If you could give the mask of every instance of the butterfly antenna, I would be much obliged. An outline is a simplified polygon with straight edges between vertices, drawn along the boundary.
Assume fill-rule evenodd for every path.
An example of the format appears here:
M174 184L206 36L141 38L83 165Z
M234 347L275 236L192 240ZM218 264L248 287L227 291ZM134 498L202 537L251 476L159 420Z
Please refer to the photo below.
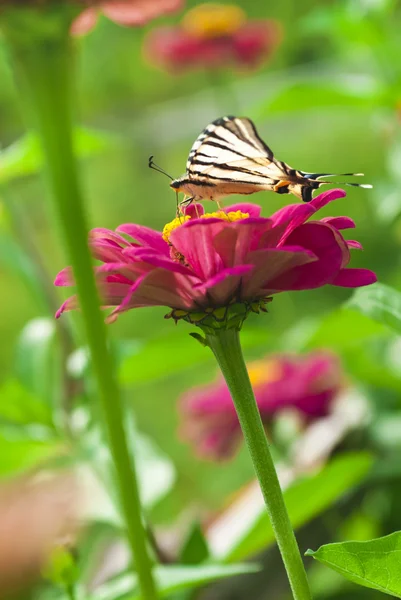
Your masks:
M153 155L149 157L148 164L149 168L150 168L166 176L171 180L173 181L175 179L165 171L155 163L154 163L153 159Z

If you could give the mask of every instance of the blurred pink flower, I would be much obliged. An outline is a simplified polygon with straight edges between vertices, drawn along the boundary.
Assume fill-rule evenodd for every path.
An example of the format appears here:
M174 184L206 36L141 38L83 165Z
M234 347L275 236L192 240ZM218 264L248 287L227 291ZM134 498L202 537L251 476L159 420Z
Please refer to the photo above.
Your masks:
M104 14L109 19L122 26L131 27L142 26L156 18L166 14L175 12L183 8L185 0L105 0L91 3L97 6L91 6L82 12L75 20L71 28L72 35L81 35L85 34L95 26L100 12Z
M204 3L187 12L180 25L173 27L161 27L153 29L144 40L144 55L151 63L173 72L198 68L213 69L235 65L248 68L256 67L269 57L281 38L281 29L278 22L271 20L248 20L242 9L237 6Z
M302 356L276 355L248 364L248 370L263 423L268 430L275 416L286 410L295 410L305 424L329 413L332 404L343 383L343 376L338 358L330 353L321 351ZM201 457L216 460L229 458L234 454L242 438L241 430L235 408L223 378L220 374L214 383L189 389L183 396L179 404L181 424L180 429L181 437L192 445L197 454Z
M250 310L257 309L254 305L282 291L314 289L327 284L345 287L358 287L376 282L376 276L370 269L348 268L351 248L362 248L358 242L345 240L339 230L356 227L349 217L333 217L306 222L318 210L332 201L345 196L344 190L336 189L321 194L307 204L296 204L285 206L269 218L260 217L261 207L250 203L241 203L210 214L204 214L203 206L194 203L187 208L185 216L178 217L165 226L163 233L135 224L120 225L117 230L95 229L90 232L90 245L93 256L104 264L94 268L104 307L116 307L111 314L111 320L119 314L132 308L158 305L172 307L172 318L200 319L202 315L230 311L235 303ZM55 286L74 286L72 270L68 267L56 275ZM66 300L57 313L58 318L64 311L78 308L77 296L72 296ZM129 241L120 234L124 234L137 241Z

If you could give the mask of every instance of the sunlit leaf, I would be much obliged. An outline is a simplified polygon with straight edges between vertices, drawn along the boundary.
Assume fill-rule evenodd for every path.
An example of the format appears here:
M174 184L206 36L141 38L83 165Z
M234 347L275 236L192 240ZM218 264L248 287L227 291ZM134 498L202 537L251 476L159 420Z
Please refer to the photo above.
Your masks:
M392 450L401 449L401 413L390 413L390 414L379 416L373 421L370 427L370 433L376 444L383 448Z
M229 565L211 564L199 566L186 566L182 565L160 566L156 566L154 570L154 574L160 597L164 597L173 592L188 589L192 589L222 579L238 575L257 572L261 568L257 565L249 563L250 564L239 564ZM97 590L89 600L116 600L127 597L131 600L146 600L137 590L137 578L133 575L124 575L106 583Z
M0 266L11 273L20 277L27 287L33 299L37 301L40 306L44 306L43 293L41 289L35 266L32 260L16 242L7 231L0 230Z
M176 477L175 469L173 463L148 436L136 432L135 439L132 440L133 444L133 452L135 455L139 478L140 482L142 503L149 508L154 505L169 492L173 485Z
M29 469L50 458L59 452L61 448L61 443L57 440L43 440L30 438L19 435L12 431L4 431L4 427L0 437L0 454L1 458L0 465L0 477L14 475Z
M141 383L181 372L186 369L213 359L210 349L204 347L182 330L149 341L142 346L136 346L132 354L123 360L120 369L120 379L123 384ZM256 329L245 328L241 334L241 341L244 349L266 345L269 335L264 328Z
M0 388L0 418L13 423L21 425L41 424L47 426L52 426L52 417L49 405L44 403L23 387L19 381L14 379L9 379Z
M6 148L0 151L0 184L21 177L34 174L40 171L43 167L43 155L38 138L34 133L30 132L22 137ZM113 142L112 137L104 133L92 130L82 128L76 130L74 139L77 156L83 158L91 156L105 151Z
M50 405L56 401L55 395L55 388L58 376L57 345L56 324L54 319L50 318L36 318L27 323L22 331L18 340L16 350L15 365L16 375L26 389L39 398L47 401Z
M351 581L362 586L374 589L401 599L400 557L401 553L401 532L396 532L387 536L367 541L354 541L330 544L322 546L316 551L308 550L306 554L335 570Z
M293 527L298 528L323 512L326 508L334 503L347 491L355 487L365 478L373 464L373 459L371 455L365 452L342 454L333 459L317 473L300 479L285 490L284 495L286 504ZM271 524L264 509L255 518L247 531L238 539L234 543L223 559L230 562L244 559L264 549L273 543L275 539Z
M335 310L322 318L314 321L308 320L306 330L302 332L303 335L299 332L302 322L296 325L296 337L299 341L297 347L299 351L316 347L322 347L329 346L340 351L355 346L360 346L361 342L388 333L385 327L371 319L369 315L359 314L347 307ZM292 329L284 336L289 348L291 349Z
M120 513L119 503L115 491L111 458L109 450L100 432L96 427L85 431L80 449L80 457L82 478L90 496L97 500L88 509L88 515L91 519L110 523L118 527L122 526L123 520ZM171 460L157 446L149 437L137 431L131 415L127 414L125 418L127 437L131 451L134 456L139 482L141 500L144 507L148 509L152 507L171 490L176 478L175 468Z
M356 290L347 304L348 308L356 311L378 323L384 325L401 334L401 293L387 285L376 283L376 284Z

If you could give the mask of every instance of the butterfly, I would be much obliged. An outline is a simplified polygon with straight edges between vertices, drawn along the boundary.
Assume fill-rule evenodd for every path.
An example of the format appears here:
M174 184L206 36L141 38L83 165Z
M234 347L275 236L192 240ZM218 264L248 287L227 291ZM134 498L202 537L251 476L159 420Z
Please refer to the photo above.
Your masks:
M187 196L181 204L187 204L193 201L206 200L215 200L231 194L250 194L265 190L273 191L279 194L291 193L305 202L312 201L312 192L330 181L319 181L323 178L338 175L325 173L310 173L294 169L284 162L276 159L272 151L259 136L253 122L248 118L243 117L225 116L214 121L208 125L195 141L190 151L186 166L186 172L181 178L171 180L170 186L178 192L184 192ZM354 187L372 188L367 184L345 183ZM363 173L346 173L341 176L363 176Z

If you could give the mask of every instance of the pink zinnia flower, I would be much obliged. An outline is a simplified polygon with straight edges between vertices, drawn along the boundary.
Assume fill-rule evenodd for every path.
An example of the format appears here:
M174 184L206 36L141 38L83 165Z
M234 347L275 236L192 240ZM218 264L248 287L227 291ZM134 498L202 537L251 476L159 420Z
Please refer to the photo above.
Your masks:
M343 383L343 376L338 359L333 354L321 351L302 356L278 355L267 357L259 361L249 363L248 371L261 417L267 430L276 416L285 410L294 410L305 424L328 414L333 402ZM194 388L186 392L179 403L181 422L180 431L184 440L190 442L199 456L215 460L229 458L234 454L242 438L240 425L228 388L220 374L214 383Z
M186 211L186 215L178 217L166 226L163 233L135 224L120 225L117 230L95 229L90 232L90 246L94 257L104 263L94 269L104 307L114 307L111 318L132 308L161 305L171 307L173 318L183 318L198 323L204 318L213 318L217 321L242 311L242 321L249 310L257 310L273 295L284 291L313 289L327 284L346 287L358 287L376 282L376 275L370 270L358 268L347 268L350 261L350 249L362 247L357 241L346 241L339 231L356 226L349 217L331 217L308 221L321 208L334 200L345 196L344 190L336 189L321 194L307 204L296 204L285 206L269 218L260 217L261 207L251 203L241 203L208 215L204 214L203 206L192 204ZM72 268L66 268L57 275L55 284L59 286L74 286ZM58 318L64 311L77 308L77 297L73 296L66 300L57 313Z
M100 12L104 14L109 19L120 25L128 27L142 26L146 24L150 21L160 16L175 12L183 8L184 4L184 0L105 0L90 3L96 5L88 8L81 13L74 22L71 29L72 34L77 35L85 34L89 31L96 25Z
M161 27L152 30L145 40L144 49L145 56L151 63L173 72L199 68L214 69L233 65L250 68L256 66L269 57L281 39L281 29L278 23L272 20L248 20L243 10L235 5L225 5L204 3L187 12L180 25L173 27Z

